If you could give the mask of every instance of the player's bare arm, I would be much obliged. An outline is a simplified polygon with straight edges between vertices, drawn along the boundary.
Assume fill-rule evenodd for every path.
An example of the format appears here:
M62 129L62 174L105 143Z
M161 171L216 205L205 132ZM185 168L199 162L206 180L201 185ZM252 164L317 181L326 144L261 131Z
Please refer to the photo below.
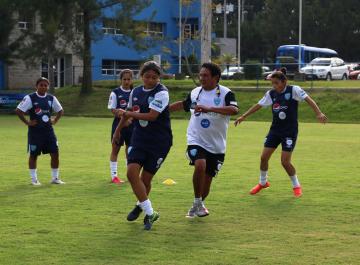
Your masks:
M170 112L179 111L184 110L184 106L183 101L180 101L170 104L169 108Z
M262 106L258 104L256 104L254 105L238 118L236 120L234 123L235 127L236 126L245 120L247 117L256 112L262 108Z
M325 124L328 120L328 119L324 113L322 113L320 109L314 100L309 96L305 98L305 100L314 111L319 122Z
M57 123L63 115L64 113L63 109L62 111L61 109L60 111L56 113L56 115L51 121L52 125L58 124Z
M195 108L195 112L201 112L206 113L211 112L220 114L225 115L234 115L238 114L238 108L234 106L215 107L209 107L202 105L197 105Z
M37 122L36 120L27 120L25 116L26 113L25 113L19 109L17 108L15 111L20 120L26 125L29 126L34 126L38 123Z

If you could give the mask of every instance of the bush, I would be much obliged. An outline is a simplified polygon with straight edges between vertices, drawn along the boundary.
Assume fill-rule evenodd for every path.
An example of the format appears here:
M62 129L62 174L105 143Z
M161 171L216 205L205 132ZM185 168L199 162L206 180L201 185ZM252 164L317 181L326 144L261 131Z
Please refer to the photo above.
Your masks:
M244 73L236 72L238 73L234 73L234 75L232 77L233 80L244 80Z
M246 61L245 65L244 66L244 75L245 79L250 79L248 80L257 79L261 79L262 72L262 68L260 62L256 61Z

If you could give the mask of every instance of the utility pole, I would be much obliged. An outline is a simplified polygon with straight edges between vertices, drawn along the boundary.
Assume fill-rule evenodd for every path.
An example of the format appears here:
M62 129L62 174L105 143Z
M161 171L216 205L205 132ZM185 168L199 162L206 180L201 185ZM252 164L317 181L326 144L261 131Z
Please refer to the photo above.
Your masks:
M182 70L182 37L183 33L182 26L182 0L179 0L179 44L178 61L179 66L178 70L178 73L181 74Z
M239 70L241 63L241 29L242 15L242 11L241 0L238 0L238 53L237 51L238 57L237 55L238 63L238 70Z
M300 73L301 65L301 59L302 37L302 0L299 0L299 43L298 60L298 70Z
M212 0L202 0L201 3L201 63L208 62L210 62L211 58L211 33L212 29L211 25L212 21Z
M227 38L227 2L228 1L224 0L223 7L224 16L223 31L223 38Z

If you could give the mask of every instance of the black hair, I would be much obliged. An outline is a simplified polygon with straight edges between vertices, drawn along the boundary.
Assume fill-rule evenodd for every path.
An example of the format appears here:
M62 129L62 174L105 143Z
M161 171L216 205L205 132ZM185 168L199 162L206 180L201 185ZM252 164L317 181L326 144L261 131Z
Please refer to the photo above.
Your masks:
M50 83L48 79L44 77L39 77L41 78L38 78L36 82L36 87L40 82L44 81L48 83L49 86L50 84Z
M151 70L158 74L160 76L162 73L160 65L157 62L153 61L149 61L144 63L140 70L140 76L142 76L147 72Z
M211 74L212 78L213 77L217 76L218 78L218 83L221 77L221 71L220 67L217 64L209 62L207 63L203 63L201 67L201 68L205 68L209 70Z

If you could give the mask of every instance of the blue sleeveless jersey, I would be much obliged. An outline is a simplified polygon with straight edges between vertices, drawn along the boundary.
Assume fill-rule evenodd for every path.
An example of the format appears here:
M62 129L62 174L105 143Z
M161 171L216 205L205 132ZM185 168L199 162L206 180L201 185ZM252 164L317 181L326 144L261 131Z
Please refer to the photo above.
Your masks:
M51 122L51 114L53 110L52 106L53 104L54 97L52 95L48 94L44 97L40 97L35 93L33 93L29 95L32 103L32 108L28 111L31 120L36 120L38 125L34 126L29 126L29 134L42 134L53 133L53 128Z
M112 91L116 96L117 101L116 109L121 109L126 110L128 105L129 99L131 92L131 90L127 91L122 90L120 87L113 90ZM115 130L120 120L119 118L115 117L113 122L112 129L113 127L112 131L116 131ZM129 132L131 132L133 129L133 125L131 125L129 126L124 128L123 130Z
M273 119L270 131L271 131L280 135L294 135L298 133L298 101L293 99L293 86L287 86L284 92L278 93L274 90L270 90L270 94L272 101L272 111Z
M132 146L144 149L150 148L150 150L164 149L168 149L172 144L172 133L170 119L169 106L167 106L164 111L159 114L158 118L154 121L150 121L134 120L134 129L131 141ZM149 104L154 100L155 94L162 91L168 91L166 87L159 83L155 88L149 91L145 90L143 86L136 87L132 93L131 103L132 111L136 111L142 113L146 113L150 112Z

